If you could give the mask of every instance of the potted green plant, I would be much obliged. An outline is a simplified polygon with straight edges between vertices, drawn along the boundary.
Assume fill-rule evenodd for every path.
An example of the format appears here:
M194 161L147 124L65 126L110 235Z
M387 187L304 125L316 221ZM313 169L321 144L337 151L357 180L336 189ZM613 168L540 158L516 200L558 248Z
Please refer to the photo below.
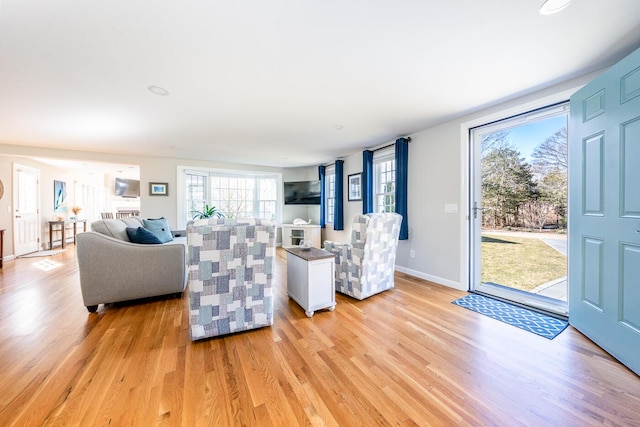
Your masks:
M192 211L193 217L194 220L215 217L221 218L225 217L225 214L219 210L214 206L209 207L206 203L204 207L201 211Z

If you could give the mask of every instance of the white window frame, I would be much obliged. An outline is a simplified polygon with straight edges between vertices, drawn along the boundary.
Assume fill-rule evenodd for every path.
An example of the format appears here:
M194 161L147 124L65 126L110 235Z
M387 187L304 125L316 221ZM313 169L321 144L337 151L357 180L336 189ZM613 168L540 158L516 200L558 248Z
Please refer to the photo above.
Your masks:
M190 202L189 195L190 194L186 193L187 175L202 177L204 179L203 198L202 202L205 203L198 208L202 209L207 202L206 194L210 194L209 187L209 181L208 176L210 175L206 171L196 170L184 170L182 176L183 180L183 184L179 188L183 191L185 191L185 195L181 199L185 202L185 207L181 212L186 215L187 220L191 219L191 217L188 213Z
M260 171L207 168L183 166L178 166L177 177L177 198L178 210L177 214L178 224L185 224L193 218L187 214L188 204L186 189L186 180L187 174L201 175L207 177L205 184L205 202L211 206L211 176L223 176L262 179L267 178L271 178L275 180L276 189L275 212L275 221L279 226L282 221L282 207L283 203L282 188L282 173ZM259 198L257 193L259 190L259 184L254 187L254 197L253 204L254 210L260 208Z
M335 190L335 163L334 165L326 166L325 171L325 224L334 224Z
M395 160L395 151L393 146L375 151L374 153L373 160L373 206L374 213L389 212L395 212L396 167ZM385 203L380 201L381 198L384 198L388 196L393 196L394 200L392 210L384 210ZM393 182L393 187L392 191L382 192L383 182ZM383 178L383 175L389 175L390 171L382 168L385 166L392 166L393 178L392 180Z

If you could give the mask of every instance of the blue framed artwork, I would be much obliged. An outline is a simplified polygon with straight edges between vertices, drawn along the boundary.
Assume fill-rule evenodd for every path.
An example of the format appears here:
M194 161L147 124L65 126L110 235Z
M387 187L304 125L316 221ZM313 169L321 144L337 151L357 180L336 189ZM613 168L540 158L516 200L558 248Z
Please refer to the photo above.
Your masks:
M65 206L67 196L66 187L66 182L54 180L54 212L64 212L66 209L66 204Z
M163 183L151 182L149 183L150 195L153 196L168 196L168 183Z

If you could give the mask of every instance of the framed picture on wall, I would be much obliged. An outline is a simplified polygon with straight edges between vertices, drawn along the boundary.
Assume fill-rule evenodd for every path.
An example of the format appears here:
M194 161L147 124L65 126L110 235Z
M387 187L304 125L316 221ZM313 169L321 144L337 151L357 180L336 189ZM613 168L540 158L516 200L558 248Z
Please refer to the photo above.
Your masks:
M66 187L66 182L62 181L54 180L54 212L65 212L65 206L67 194Z
M149 185L149 192L151 196L168 196L168 183L160 183L150 182Z
M361 186L362 174L357 172L356 174L352 174L348 175L348 201L362 201L362 184Z

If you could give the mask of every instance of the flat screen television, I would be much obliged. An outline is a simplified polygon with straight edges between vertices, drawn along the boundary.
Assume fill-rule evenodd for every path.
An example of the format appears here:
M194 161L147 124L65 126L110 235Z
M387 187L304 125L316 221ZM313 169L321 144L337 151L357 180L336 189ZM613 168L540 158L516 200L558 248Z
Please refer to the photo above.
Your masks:
M287 205L319 205L321 198L320 183L319 179L314 181L307 181L285 182L284 185L284 203Z
M128 179L120 178L115 178L115 195L118 196L130 198L135 198L140 196L140 184L139 180Z

